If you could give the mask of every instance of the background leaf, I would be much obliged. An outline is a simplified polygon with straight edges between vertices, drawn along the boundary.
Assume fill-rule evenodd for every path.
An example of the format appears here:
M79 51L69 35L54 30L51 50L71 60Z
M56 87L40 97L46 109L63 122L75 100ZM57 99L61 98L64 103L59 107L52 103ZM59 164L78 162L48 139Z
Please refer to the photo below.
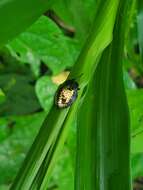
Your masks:
M6 118L0 119L1 128L0 129L1 134L0 137L0 162L3 163L0 168L0 184L10 185L14 178L20 165L24 158L28 150L30 145L34 139L45 116L44 112L39 114L36 114L31 116L21 117L16 117Z
M54 84L50 78L51 77L45 76L43 77L42 77L37 81L36 86L36 92L39 100L43 108L48 112L52 106L54 101L54 96L57 89L57 85Z
M9 44L7 46L13 56L14 56L20 61L25 63L29 63L34 67L40 67L40 62L42 62L47 65L54 74L56 74L72 66L76 58L74 51L71 51L74 45L74 42L70 41L71 40L66 37L65 37L59 28L51 20L46 17L42 16L40 19L25 32L23 33L17 38Z
M0 46L4 45L4 44L21 32L23 31L35 21L41 14L47 10L50 4L50 0L44 1L36 0L26 0L22 2L21 2L18 0L2 0L0 4L0 24L1 28L0 33Z

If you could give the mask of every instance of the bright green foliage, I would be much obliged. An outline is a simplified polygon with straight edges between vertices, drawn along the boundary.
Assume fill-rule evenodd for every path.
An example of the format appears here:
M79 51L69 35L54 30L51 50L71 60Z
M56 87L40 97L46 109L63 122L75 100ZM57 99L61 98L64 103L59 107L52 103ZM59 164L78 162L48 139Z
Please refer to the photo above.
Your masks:
M25 32L23 33L17 38L7 45L8 49L10 49L11 53L20 61L26 63L30 63L32 66L33 70L35 70L35 73L39 73L39 66L41 61L43 62L51 69L54 74L56 73L56 74L71 66L72 66L75 61L73 54L74 53L71 49L73 45L68 38L64 36L61 30L50 20L46 17L42 16L36 23Z
M78 130L77 155L76 184L75 189L79 190L86 189L84 190L94 189L99 190L112 189L121 190L126 189L130 190L130 134L128 110L123 82L122 69L122 63L124 40L121 40L125 34L126 18L124 21L120 19L121 14L126 15L129 7L130 7L128 3L120 2L113 35L113 40L110 46L107 47L102 56L97 69L90 83L82 103L78 121ZM122 180L122 184L118 182ZM86 107L88 103L89 107Z
M36 20L42 13L48 9L50 4L50 0L45 1L35 0L26 0L22 1L16 0L2 0L0 3L0 22L1 26L0 35L0 46L1 46L9 40L14 37L18 34L24 30Z
M30 145L34 139L42 122L44 118L45 114L41 113L43 114L36 114L32 116L18 117L11 117L3 119L0 120L0 127L1 125L0 132L1 136L0 137L0 162L2 163L0 169L0 176L1 176L0 180L0 184L5 184L9 185L14 178L22 161L23 161L24 156L27 152Z
M133 16L129 23L131 30L125 41L125 53L122 57L124 69L123 77L121 69L121 57L119 58L118 53L122 48L116 45L124 41L124 34L117 38L120 42L116 43L114 30L114 40L111 46L107 46L111 43L115 19L118 8L118 1L112 0L103 1L99 0L54 0L40 1L26 0L22 2L15 0L3 0L0 4L0 43L1 47L6 42L14 38L17 34L22 33L9 43L0 51L0 190L8 190L13 182L16 175L32 143L36 136L36 140L26 160L23 168L16 179L14 184L13 189L34 189L57 190L74 189L75 160L76 146L76 119L78 116L78 149L77 149L79 164L82 164L82 177L83 183L79 182L80 175L76 174L76 188L82 189L82 185L90 190L95 188L94 187L96 178L97 190L101 186L102 190L106 188L105 184L99 182L97 178L94 177L95 173L91 173L90 167L94 168L101 173L101 180L107 181L106 175L113 171L117 164L120 164L121 172L128 172L129 157L128 150L129 147L127 143L128 139L127 117L125 113L126 109L122 78L123 78L127 92L131 121L132 133L132 151L131 155L132 161L132 174L133 178L143 175L143 168L141 167L143 154L142 145L143 140L142 117L142 103L143 99L142 90L138 89L138 78L142 77L142 67L139 63L141 54L138 50L138 41L141 49L141 38L137 38L142 31L140 22L137 23L137 15L142 12L142 7L132 6ZM57 85L53 83L52 76L66 70L72 71L69 77L77 80L80 86L79 94L78 98L71 108L63 110L59 110L53 107L54 98ZM64 30L60 28L49 17L41 16L38 20L36 19L50 8L57 14L64 24L75 30L74 37L69 37ZM114 190L122 184L117 181L118 186L114 183L119 176L117 170L113 174L114 179L109 180ZM112 154L108 158L104 147L109 149L111 144L120 151ZM126 175L124 179L120 175L121 181L125 180L124 185L129 183L127 179L131 175ZM132 76L128 71L135 68L137 77ZM121 163L120 157L123 153L126 162ZM122 128L115 131L113 126L117 126L120 124ZM38 132L45 117L47 117L39 133ZM93 162L103 167L98 167L92 166ZM116 36L120 33L118 24ZM125 19L130 17L129 10ZM120 118L126 117L123 122ZM95 135L95 138L90 138L90 132L92 137ZM115 144L117 138L119 143ZM110 57L109 53L115 56ZM137 26L141 29L137 31ZM110 166L105 168L105 164ZM101 172L105 171L105 175ZM32 26L31 24L36 21ZM45 116L49 113L48 117Z
M56 11L61 18L70 26L74 26L76 29L76 38L78 38L79 39L81 44L85 44L84 43L88 35L89 30L90 32L90 27L92 24L93 20L95 16L96 10L98 6L99 2L99 0L87 0L89 1L83 0L54 0L57 2L52 4L51 8ZM94 7L94 11L91 11L93 7ZM66 11L67 10L69 11Z

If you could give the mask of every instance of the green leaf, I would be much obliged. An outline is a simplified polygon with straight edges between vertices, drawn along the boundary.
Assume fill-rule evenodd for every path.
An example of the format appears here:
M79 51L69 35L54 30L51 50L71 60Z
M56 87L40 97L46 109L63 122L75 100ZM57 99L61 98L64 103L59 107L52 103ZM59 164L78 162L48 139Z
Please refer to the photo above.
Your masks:
M143 153L143 146L142 148L143 140L143 126L141 130L142 131L135 133L137 134L132 135L132 147L131 152L134 153Z
M113 39L111 45L107 47L103 54L93 77L86 89L82 101L78 116L77 147L77 158L76 167L75 188L77 190L103 190L108 189L115 190L131 190L130 171L130 137L129 116L127 103L123 81L122 65L124 44L126 32L125 31L128 20L127 14L129 14L133 1L120 1L119 6L116 23L114 28ZM122 180L122 184L118 182Z
M130 29L127 37L126 38L126 61L128 65L129 63L130 67L134 67L133 66L137 69L142 73L142 65L138 63L141 63L140 48L138 33L137 19L137 15L136 4L133 8L133 15L131 20L133 20L130 23Z
M0 169L0 185L5 184L10 185L12 182L16 174L18 169L24 158L27 152L37 133L42 122L45 117L45 113L38 113L38 114L26 116L12 117L5 118L0 118L0 164L1 162Z
M124 71L123 78L124 76L124 84L126 89L136 89L136 85L132 79L129 75L127 71Z
M48 112L52 106L54 101L54 96L57 89L57 85L56 85L52 82L51 78L47 76L44 76L42 77L37 81L36 86L36 93L42 107Z
M4 48L0 50L0 56L2 60L0 68L0 75L7 74L13 74L13 73L21 75L26 75L29 79L30 77L32 81L32 78L34 81L34 76L30 69L29 65L25 64L25 65L22 63L18 61L12 56L10 54L5 47Z
M16 74L4 74L0 76L0 85L6 95L6 101L1 104L0 115L13 115L17 114L18 115L32 113L39 110L40 108L40 104L39 106L38 100L35 93L34 88L30 83L31 82L31 78L28 78L28 77Z
M31 26L28 30L23 33L17 38L7 45L8 48L13 56L14 56L20 61L26 63L30 63L34 69L36 66L38 70L41 61L45 63L53 72L55 74L60 72L64 70L64 69L72 66L75 60L77 55L72 51L71 50L73 43L70 39L66 38L56 24L46 17L42 16L36 23Z
M142 153L143 151L142 145L143 141L143 112L142 114L143 106L142 104L143 100L143 90L141 89L139 90L131 90L127 91L129 107L130 108L131 124L132 129L131 133L132 137L131 145L131 151L133 154L138 153Z
M56 3L53 3L51 9L53 9L58 15L66 24L74 27L75 29L75 35L78 40L80 40L81 45L82 44L86 41L89 31L94 19L97 8L98 8L99 0L87 0L89 1L81 0L57 0ZM94 11L90 11L92 10L92 7L94 7ZM80 14L80 18L79 16Z
M139 90L131 90L127 91L128 99L128 101L130 109L131 120L132 130L132 134L134 134L142 129L143 123L143 116L142 112L143 108L142 101L143 103L143 90L141 89Z
M0 47L6 43L17 35L23 31L29 26L44 12L49 8L50 4L50 0L45 1L35 0L27 0L23 1L15 0L4 0L0 2L0 24L1 28L0 33Z
M112 40L112 33L116 15L116 11L118 6L118 1L114 2L110 1L100 5L99 9L101 9L98 14L97 10L94 22L91 28L90 34L87 40L86 44L82 50L76 63L73 70L72 69L71 76L75 79L76 79L81 83L82 87L86 85L91 77L96 68L98 63L99 57L105 48L109 45ZM104 13L103 15L103 10L107 10ZM108 18L108 23L107 21Z
M60 152L58 156L58 160L54 168L52 173L50 182L49 183L49 187L52 182L58 186L57 189L60 190L66 189L73 190L74 188L74 171L75 153L75 146L76 138L75 140L76 133L75 135L74 125L72 129L71 127L69 132L70 134L64 146L62 151Z

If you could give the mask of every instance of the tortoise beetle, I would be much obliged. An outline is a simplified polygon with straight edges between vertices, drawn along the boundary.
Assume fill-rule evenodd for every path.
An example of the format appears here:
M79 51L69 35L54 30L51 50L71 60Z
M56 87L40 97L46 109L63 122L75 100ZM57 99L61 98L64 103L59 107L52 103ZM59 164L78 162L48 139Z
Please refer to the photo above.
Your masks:
M55 96L55 103L58 108L66 108L72 105L73 103L76 99L78 95L79 86L77 82L73 79L69 80L68 80L64 82L64 83L60 85Z

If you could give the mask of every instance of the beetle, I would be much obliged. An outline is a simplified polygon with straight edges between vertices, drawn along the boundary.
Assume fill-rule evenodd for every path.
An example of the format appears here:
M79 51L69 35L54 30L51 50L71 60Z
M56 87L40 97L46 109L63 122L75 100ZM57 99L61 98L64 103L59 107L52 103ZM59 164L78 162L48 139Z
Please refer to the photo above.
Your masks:
M73 79L69 80L68 80L64 82L64 83L60 85L56 93L55 98L55 103L58 108L66 108L71 106L76 99L78 95L79 86L77 82Z

